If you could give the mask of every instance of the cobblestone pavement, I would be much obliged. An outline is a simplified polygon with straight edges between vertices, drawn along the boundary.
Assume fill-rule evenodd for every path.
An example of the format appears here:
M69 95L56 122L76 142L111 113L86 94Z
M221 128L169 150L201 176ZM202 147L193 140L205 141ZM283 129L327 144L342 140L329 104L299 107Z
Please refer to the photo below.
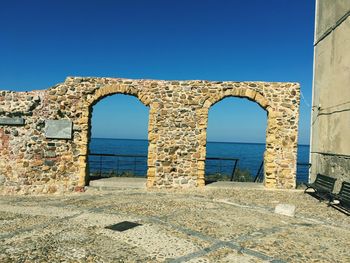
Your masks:
M99 191L91 189L84 193L62 196L0 196L0 262L350 262L350 218L334 209L299 191L278 191L251 189L207 189L202 190L174 191L169 192L158 190L148 191L141 189L122 189L110 191ZM296 205L295 218L274 214L274 207L279 203ZM137 222L141 225L122 232L110 230L104 227L123 221Z

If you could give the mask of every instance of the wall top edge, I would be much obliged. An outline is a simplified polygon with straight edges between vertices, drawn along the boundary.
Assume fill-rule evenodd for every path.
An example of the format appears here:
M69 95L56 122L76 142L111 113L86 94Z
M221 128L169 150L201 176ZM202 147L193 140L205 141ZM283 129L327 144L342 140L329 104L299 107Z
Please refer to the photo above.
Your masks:
M80 84L88 83L92 83L104 85L109 85L128 84L133 85L137 84L142 85L158 84L162 86L169 85L175 86L178 85L183 86L187 86L196 85L199 89L198 85L233 85L237 84L249 87L262 86L273 86L273 88L293 88L297 90L300 89L300 84L297 82L278 82L256 81L220 81L198 80L167 80L145 79L131 79L121 78L99 77L85 77L69 76L63 83L59 83L45 89L25 91L0 90L0 97L10 93L23 94L44 94L48 90L54 89L60 86L65 85L70 85L77 86Z
M65 81L65 83L68 82L73 82L94 81L105 80L125 82L129 81L136 82L158 82L163 83L176 84L173 82L177 82L181 84L186 83L198 83L219 84L223 84L238 83L247 84L251 83L262 84L286 84L299 85L299 83L297 82L292 82L288 81L284 82L270 81L259 81L261 80L253 81L233 81L207 80L172 80L150 79L134 79L122 78L100 77L86 77L72 76L68 76Z

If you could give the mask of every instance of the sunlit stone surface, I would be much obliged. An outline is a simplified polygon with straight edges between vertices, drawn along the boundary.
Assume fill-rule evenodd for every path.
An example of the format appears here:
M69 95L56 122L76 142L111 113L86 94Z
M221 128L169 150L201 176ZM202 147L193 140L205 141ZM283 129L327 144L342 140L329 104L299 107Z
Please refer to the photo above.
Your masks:
M299 83L247 82L214 82L198 80L188 81L136 80L129 79L68 77L65 82L43 91L21 92L0 91L0 118L17 116L25 120L25 126L0 125L0 164L1 188L7 193L48 193L74 191L81 191L86 184L88 144L89 139L91 111L93 105L106 96L121 93L135 96L145 105L150 107L149 115L149 138L147 187L168 188L183 188L203 186L205 181L206 135L209 107L226 97L237 97L246 98L259 104L268 114L266 138L266 150L264 155L265 167L264 185L269 188L277 188L288 189L295 188L299 103ZM67 120L73 123L72 139L62 138L46 138L45 133L45 120Z

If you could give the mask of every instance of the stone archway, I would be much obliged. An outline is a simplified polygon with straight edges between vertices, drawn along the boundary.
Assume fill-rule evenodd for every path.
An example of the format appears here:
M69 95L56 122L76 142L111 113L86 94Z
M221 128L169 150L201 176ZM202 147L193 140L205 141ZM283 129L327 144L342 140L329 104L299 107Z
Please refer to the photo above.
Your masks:
M227 98L236 98L247 99L247 100L252 102L258 104L262 110L264 110L268 115L268 102L264 99L262 95L252 90L247 90L245 94L241 95L240 96L241 91L239 90L230 90L229 92L225 92L224 96L220 97L221 98L215 97L213 102L212 100L208 98L204 104L205 111L209 113L210 109L215 105L223 100ZM202 136L206 138L206 143L207 141L207 134L208 120L206 120L205 137L204 135ZM201 147L201 151L206 153L207 151L206 150L207 144L204 146L202 143ZM203 159L205 164L201 164L205 169L206 159ZM264 153L265 152L267 152L268 145L266 144ZM268 134L269 130L268 131L268 126L266 126L266 132L264 133ZM205 184L205 173L201 179L202 182L203 178ZM255 97L257 97L257 100L255 100ZM203 184L203 182L199 183ZM204 149L205 146L205 151Z
M296 83L266 82L222 82L195 80L183 81L140 80L109 78L68 77L66 81L46 90L27 92L0 92L0 151L0 163L0 184L7 193L48 193L81 190L85 185L88 146L90 110L93 104L107 96L115 94L124 94L135 96L145 105L150 107L148 135L149 142L148 157L147 186L161 188L179 188L204 186L204 175L206 151L206 132L209 108L218 101L230 96L246 98L257 103L268 112L265 159L265 187L290 189L295 187L300 86ZM48 134L47 131L51 124L56 134ZM55 131L63 123L63 130Z
M82 126L84 127L81 131L82 142L80 145L80 150L81 154L79 158L79 186L84 187L86 184L86 179L88 176L88 146L90 142L91 138L91 127L92 107L100 101L106 97L118 94L128 95L132 96L136 98L146 107L150 107L150 99L136 88L130 88L124 85L117 85L113 84L101 87L88 98L85 104L85 108L84 110L87 114L87 118L83 118ZM154 140L152 134L152 125L153 123L150 118L148 126L148 141L149 139L147 166L150 167L154 166L154 156L153 152L154 146ZM153 174L149 175L149 169L147 169L147 182L152 181L152 175ZM152 116L151 111L151 107L149 117Z
M232 97L245 98L258 104L261 108L267 112L266 146L264 156L264 185L269 188L295 188L296 184L296 170L297 130L290 128L290 117L294 125L298 120L298 114L292 114L293 103L285 103L280 108L280 97L276 94L272 95L272 98L265 96L257 89L258 85L246 83L238 83L234 89L228 89L222 90L216 93L209 93L204 102L202 108L197 111L200 118L201 133L199 139L199 146L200 158L198 161L198 185L205 186L205 171L206 145L208 118L208 114L210 107L228 97ZM290 98L297 94L292 92Z

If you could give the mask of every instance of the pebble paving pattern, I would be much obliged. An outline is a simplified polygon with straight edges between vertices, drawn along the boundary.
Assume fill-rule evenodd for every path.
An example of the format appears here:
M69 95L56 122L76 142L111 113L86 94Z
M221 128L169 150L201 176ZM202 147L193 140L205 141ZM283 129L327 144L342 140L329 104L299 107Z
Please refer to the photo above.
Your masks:
M148 191L141 189L121 189L102 191L90 188L84 193L56 196L0 196L0 262L276 262L350 262L348 250L350 246L350 218L300 191L278 191L254 189L216 189L169 191L159 190ZM292 204L296 206L296 215L292 217L275 214L274 207L279 203ZM104 227L123 221L137 222L141 225L122 232L113 231Z

